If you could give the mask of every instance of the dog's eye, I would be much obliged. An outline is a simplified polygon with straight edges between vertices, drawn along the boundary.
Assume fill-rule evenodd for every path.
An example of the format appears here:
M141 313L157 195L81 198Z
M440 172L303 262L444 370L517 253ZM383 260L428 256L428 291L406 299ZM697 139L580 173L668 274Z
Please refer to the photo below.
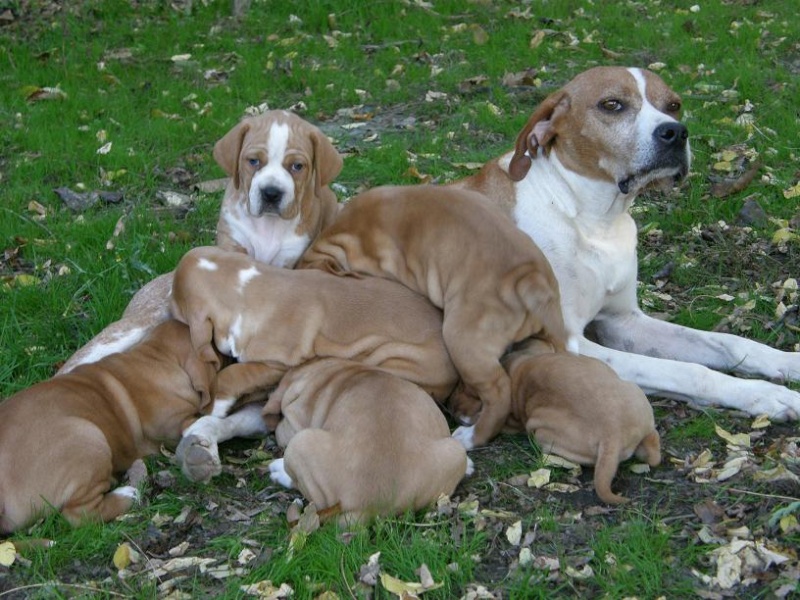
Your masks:
M302 171L304 169L305 165L301 162L292 162L290 166L290 171L294 173L298 173Z
M261 162L259 158L249 158L248 160L248 164L253 167L257 167L259 166Z
M668 103L666 107L666 111L670 113L675 113L680 112L681 108L682 108L681 103L677 101L673 101L673 102Z
M624 104L620 101L616 99L607 99L602 101L597 105L603 110L609 112L618 112L624 109Z

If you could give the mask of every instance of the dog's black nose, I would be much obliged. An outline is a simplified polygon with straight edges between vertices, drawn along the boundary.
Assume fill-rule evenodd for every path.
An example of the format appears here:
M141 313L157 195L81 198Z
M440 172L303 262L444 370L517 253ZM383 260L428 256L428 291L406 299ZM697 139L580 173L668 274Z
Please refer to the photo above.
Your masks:
M263 207L265 211L274 210L281 201L283 194L283 190L274 186L267 186L260 190Z
M688 130L686 126L678 122L671 122L667 123L663 123L656 128L653 134L657 141L665 146L672 147L684 147L688 138Z

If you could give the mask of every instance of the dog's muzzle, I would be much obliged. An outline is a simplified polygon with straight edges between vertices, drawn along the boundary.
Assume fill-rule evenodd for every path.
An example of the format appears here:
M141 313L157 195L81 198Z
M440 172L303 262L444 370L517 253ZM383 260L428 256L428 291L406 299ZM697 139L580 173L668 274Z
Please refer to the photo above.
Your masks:
M621 193L627 194L634 190L657 181L662 181L668 179L675 183L683 179L688 173L690 161L690 153L688 145L688 128L680 122L674 121L660 124L653 130L651 159L634 172L618 181L618 187Z
M275 186L267 186L260 189L260 200L259 215L268 214L280 214L280 206L285 193L283 189Z

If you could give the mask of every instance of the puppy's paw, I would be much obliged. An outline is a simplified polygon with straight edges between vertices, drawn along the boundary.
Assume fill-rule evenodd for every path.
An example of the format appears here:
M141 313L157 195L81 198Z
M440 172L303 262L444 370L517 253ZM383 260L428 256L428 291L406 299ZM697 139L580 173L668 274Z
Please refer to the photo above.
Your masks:
M141 499L140 492L136 487L130 486L121 486L109 492L111 494L128 498L131 502L136 504L140 503Z
M284 459L280 458L272 461L269 466L270 476L271 480L287 488L294 488L294 482L285 469Z
M474 448L474 426L460 426L452 433L452 437L461 443L467 451Z
M190 434L183 437L180 442L175 454L182 466L182 471L189 480L206 483L222 471L217 444L212 440L197 434Z
M465 476L466 477L472 476L475 470L475 466L473 461L468 457L467 458L467 463L466 467Z

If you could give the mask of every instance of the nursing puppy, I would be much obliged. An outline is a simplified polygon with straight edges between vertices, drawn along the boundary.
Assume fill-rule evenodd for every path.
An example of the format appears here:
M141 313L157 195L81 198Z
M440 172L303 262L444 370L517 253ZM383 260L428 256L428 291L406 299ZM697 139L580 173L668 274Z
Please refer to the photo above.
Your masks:
M597 67L579 74L540 103L518 135L514 149L486 163L479 173L454 183L455 187L478 191L505 210L519 228L530 236L546 255L559 282L565 327L572 340L577 338L580 354L597 358L613 367L619 376L640 386L646 393L707 406L725 406L755 415L765 413L774 419L797 419L800 414L800 392L774 382L800 381L800 352L784 352L736 335L694 329L650 317L639 308L637 296L637 228L630 211L639 193L651 187L669 187L688 174L691 158L688 129L680 120L682 100L657 74L643 69L619 67ZM737 379L725 372L746 376Z
M599 499L610 504L621 504L628 499L611 492L611 484L620 463L634 456L652 466L660 464L660 438L655 428L652 408L643 392L635 384L621 380L611 368L596 359L564 353L554 353L548 344L536 340L502 359L512 381L512 415L507 424L510 430L525 431L535 439L543 452L556 454L583 465L594 465L594 486Z
M137 489L128 485L111 490L116 478L125 472L136 459L157 452L162 444L176 444L186 426L202 414L211 412L216 372L213 364L200 360L194 351L187 326L175 321L167 321L157 327L143 340L124 353L112 354L95 363L79 366L72 372L37 384L0 403L0 532L6 533L19 529L52 509L59 510L71 524L88 520L109 521L127 511L138 498Z
M383 370L416 384L439 401L448 397L458 378L443 342L441 312L420 295L396 283L375 278L357 280L340 278L315 270L288 270L262 264L243 254L227 252L215 247L200 247L187 252L176 269L171 301L173 317L189 325L193 344L202 358L213 365L218 361L214 348L239 361L221 371L217 379L217 405L232 404L243 395L275 386L287 370L317 357L350 359ZM245 423L225 422L209 418L200 420L187 430L177 452L188 478L205 481L219 472L218 442L229 438L218 426L235 435L266 433L260 414L251 409L231 415Z
M275 431L278 444L285 449L283 457L270 464L271 479L287 487L295 487L322 512L335 514L342 525L362 523L378 516L396 515L409 510L419 510L435 502L441 494L451 494L470 468L464 447L452 437L445 418L430 396L414 384L376 368L342 359L320 359L288 371L265 406L265 415L284 414Z
M230 178L222 203L217 229L216 244L225 249L243 252L261 262L291 268L316 235L335 218L338 208L336 197L328 186L341 171L342 158L324 134L316 127L288 111L276 110L243 119L215 144L213 156ZM124 350L140 339L152 328L169 317L168 297L174 275L170 272L157 277L136 293L120 319L109 325L65 362L58 373L69 372L80 364L94 361L112 352Z
M550 266L535 244L504 215L479 194L434 186L379 187L354 197L344 206L335 222L320 234L298 263L298 268L316 268L340 275L371 275L395 280L428 297L432 303L443 310L443 337L453 362L466 388L475 392L481 399L482 409L473 426L459 428L454 435L468 448L488 442L501 430L510 410L510 386L508 377L499 361L509 345L532 336L542 337L560 351L565 350L566 338L561 314L558 286Z

